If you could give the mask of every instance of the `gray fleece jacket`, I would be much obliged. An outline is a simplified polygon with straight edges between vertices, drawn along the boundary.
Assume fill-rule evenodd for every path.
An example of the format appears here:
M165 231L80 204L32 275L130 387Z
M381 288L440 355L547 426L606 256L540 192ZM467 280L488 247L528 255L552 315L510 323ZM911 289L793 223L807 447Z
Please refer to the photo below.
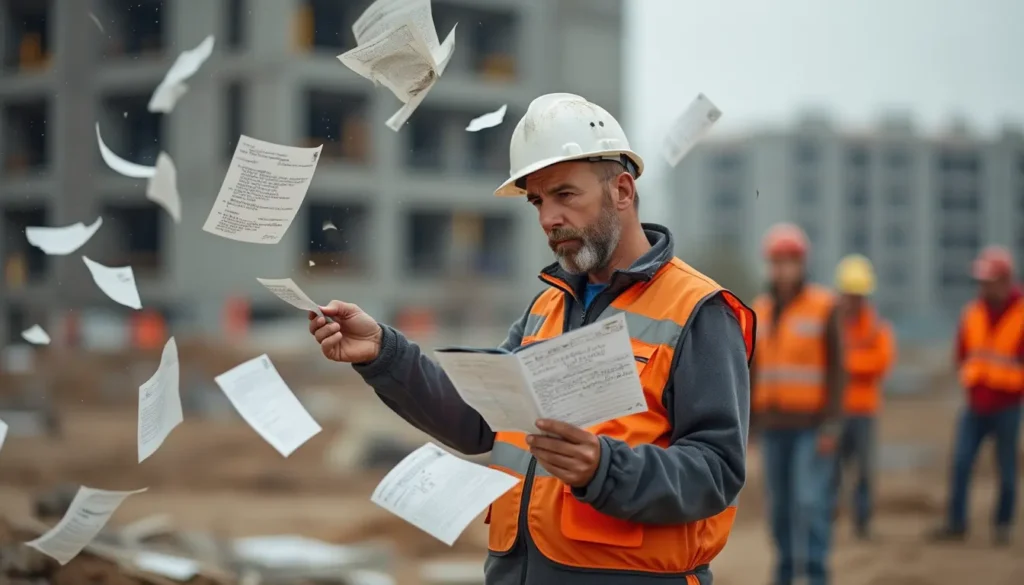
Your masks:
M642 523L659 524L687 523L714 516L735 503L745 479L745 461L749 416L749 370L744 341L737 319L720 295L714 295L695 310L688 325L678 331L673 372L663 398L673 429L669 448L643 444L633 449L621 441L601 436L602 451L599 467L589 486L573 494L605 514ZM440 366L395 329L385 325L381 352L375 361L353 367L399 417L463 454L481 454L492 450L495 434L479 414L463 402ZM521 517L516 544L507 553L490 553L485 564L486 585L606 585L685 584L686 576L623 571L586 571L554 563L539 554ZM652 248L626 271L616 271L608 286L585 311L572 295L566 294L566 331L601 319L615 297L635 284L649 280L659 268L673 257L673 238L666 228L652 224L643 224ZM528 310L512 325L501 347L508 350L518 347L532 324ZM555 263L544 270L570 284L581 299L587 278L564 274ZM702 566L694 572L702 585L712 583L710 568ZM525 482L528 488L538 467L531 462ZM530 494L524 493L523 511Z

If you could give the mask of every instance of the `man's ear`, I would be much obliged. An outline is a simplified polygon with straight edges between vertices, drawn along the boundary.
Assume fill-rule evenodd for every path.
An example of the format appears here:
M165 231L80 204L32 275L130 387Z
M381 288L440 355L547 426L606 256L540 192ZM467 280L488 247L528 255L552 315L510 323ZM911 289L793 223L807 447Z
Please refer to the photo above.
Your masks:
M634 179L631 174L627 172L623 172L618 175L613 183L613 188L615 204L617 210L622 211L634 207L634 199L636 196L636 187Z

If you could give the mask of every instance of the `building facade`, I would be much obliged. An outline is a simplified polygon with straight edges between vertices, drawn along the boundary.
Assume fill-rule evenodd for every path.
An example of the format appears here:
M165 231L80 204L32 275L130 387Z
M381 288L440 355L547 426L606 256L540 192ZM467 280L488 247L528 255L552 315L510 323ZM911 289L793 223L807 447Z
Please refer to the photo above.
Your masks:
M578 92L617 114L621 112L621 0L432 0L433 14L441 38L458 22L454 58L440 81L407 125L395 134L383 122L401 106L394 96L343 67L335 57L355 45L350 26L371 0L0 0L4 66L0 76L0 201L4 282L0 304L0 342L9 343L34 322L50 326L68 314L104 312L105 319L124 319L132 312L111 302L93 284L80 255L109 266L132 265L144 306L165 313L178 328L213 333L221 327L226 299L239 296L250 300L253 321L288 314L292 309L262 289L255 279L292 277L315 300L338 298L356 302L380 319L393 320L408 308L426 308L457 324L468 315L510 321L540 287L536 271L551 258L531 207L522 201L493 198L492 191L508 173L508 141L515 123L535 96L552 91ZM269 246L237 243L201 231L240 134L280 144L325 146L305 202L282 242ZM152 165L161 149L175 160L183 211L180 225L145 197L145 182L119 176L105 166L98 154L94 126L98 120L109 148L130 161ZM217 37L213 56L188 83L190 89L168 116L146 112L148 98L180 51L197 46L209 33ZM89 224L102 215L104 225L79 253L50 258L25 242L24 228L35 225ZM464 132L469 119L508 104L504 125L476 133Z
M762 279L760 247L762 235L774 222L791 221L804 227L812 243L811 279L831 284L837 261L845 254L857 252L867 255L875 265L879 281L876 300L884 312L906 324L949 326L975 290L969 271L970 263L982 246L999 243L1013 249L1018 262L1024 262L1024 136L1009 127L996 137L974 136L962 122L953 123L943 134L927 136L916 132L908 119L895 116L883 120L869 133L844 132L819 115L807 115L792 129L707 139L678 166L671 178L673 220L681 239L714 271L714 262L737 262Z

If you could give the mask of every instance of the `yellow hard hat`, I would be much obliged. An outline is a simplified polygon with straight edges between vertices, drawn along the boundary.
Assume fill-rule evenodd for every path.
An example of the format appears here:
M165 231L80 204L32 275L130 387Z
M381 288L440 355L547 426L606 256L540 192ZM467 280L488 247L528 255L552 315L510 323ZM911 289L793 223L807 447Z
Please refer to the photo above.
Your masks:
M846 294L866 296L871 294L875 288L875 277L873 267L869 259L859 254L845 256L839 263L836 270L836 286L841 293Z

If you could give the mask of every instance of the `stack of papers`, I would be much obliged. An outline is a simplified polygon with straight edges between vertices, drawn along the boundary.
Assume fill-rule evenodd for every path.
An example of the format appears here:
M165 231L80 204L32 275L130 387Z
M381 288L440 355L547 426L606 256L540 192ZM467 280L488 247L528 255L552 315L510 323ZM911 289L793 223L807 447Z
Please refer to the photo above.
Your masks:
M376 0L351 27L357 42L356 48L338 56L340 61L358 74L389 89L405 105L387 121L387 126L396 131L407 121L445 70L453 54L455 26L440 44L433 22L429 0Z

